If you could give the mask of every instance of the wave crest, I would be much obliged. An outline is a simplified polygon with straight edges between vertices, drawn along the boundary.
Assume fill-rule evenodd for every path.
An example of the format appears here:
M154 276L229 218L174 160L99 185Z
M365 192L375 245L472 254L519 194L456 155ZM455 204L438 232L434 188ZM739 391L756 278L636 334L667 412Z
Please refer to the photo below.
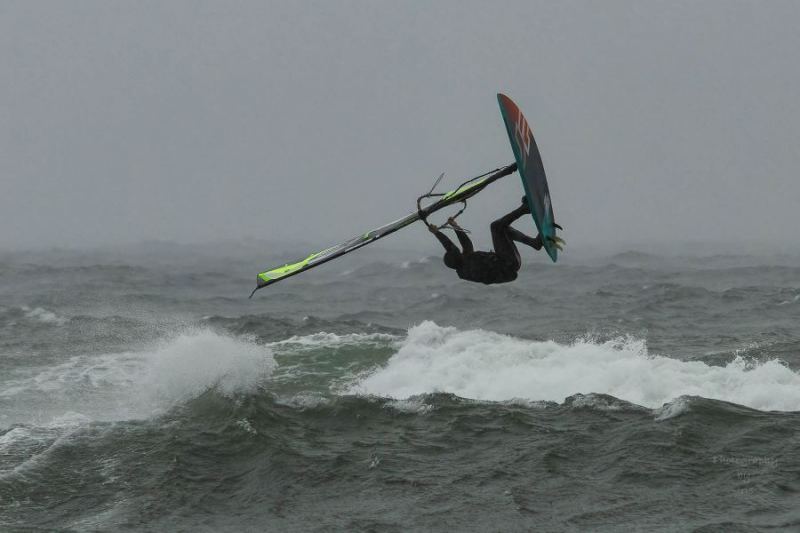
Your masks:
M698 396L732 402L761 410L800 411L800 376L777 360L754 364L739 357L725 366L714 366L698 361L687 361L649 354L644 340L624 337L602 342L580 339L568 345L547 341L531 341L481 330L461 331L426 321L410 329L400 348L386 364L351 386L348 392L401 399L428 393L446 392L477 400L504 401L519 399L562 402L576 393L609 395L637 405L654 409L682 396Z

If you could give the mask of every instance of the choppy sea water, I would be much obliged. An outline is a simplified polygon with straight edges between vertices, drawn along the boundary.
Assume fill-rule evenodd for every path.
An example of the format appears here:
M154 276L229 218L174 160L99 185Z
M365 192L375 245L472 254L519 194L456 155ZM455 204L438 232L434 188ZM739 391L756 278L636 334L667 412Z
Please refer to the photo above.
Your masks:
M257 270L303 254L300 250L159 245L90 251L8 252L0 254L0 530L392 531L799 531L800 515L800 257L731 255L667 256L638 253L563 258L556 266L528 253L518 282L488 287L460 281L435 258L409 252L364 251L248 296Z

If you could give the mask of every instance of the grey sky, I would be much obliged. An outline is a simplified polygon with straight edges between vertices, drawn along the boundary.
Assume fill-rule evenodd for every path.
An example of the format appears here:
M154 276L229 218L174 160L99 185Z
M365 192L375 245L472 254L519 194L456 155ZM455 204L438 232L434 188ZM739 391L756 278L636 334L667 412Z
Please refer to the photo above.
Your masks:
M798 242L800 95L798 62L800 6L797 2L342 2L6 2L0 3L0 247L48 245L77 246L156 239L192 242L243 237L323 243L342 239L405 214L438 174L445 170L448 185L513 160L494 95L503 91L518 103L533 127L547 170L557 218L571 247L598 241L749 240ZM473 200L464 220L485 247L488 222L516 205L522 192L516 177L511 176ZM435 245L420 225L392 239L394 243Z

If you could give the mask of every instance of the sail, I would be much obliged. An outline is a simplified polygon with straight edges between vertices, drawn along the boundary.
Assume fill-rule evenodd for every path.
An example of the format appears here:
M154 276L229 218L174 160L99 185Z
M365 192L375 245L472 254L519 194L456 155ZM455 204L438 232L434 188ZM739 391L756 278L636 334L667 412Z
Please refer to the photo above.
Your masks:
M490 175L469 181L460 187L444 194L436 201L419 212L412 213L404 217L346 240L341 243L311 254L299 261L261 272L257 277L257 287L251 292L251 297L258 290L290 277L306 271L358 249L395 232L441 209L472 197L494 181L512 173L516 170L517 164L513 163L496 171Z

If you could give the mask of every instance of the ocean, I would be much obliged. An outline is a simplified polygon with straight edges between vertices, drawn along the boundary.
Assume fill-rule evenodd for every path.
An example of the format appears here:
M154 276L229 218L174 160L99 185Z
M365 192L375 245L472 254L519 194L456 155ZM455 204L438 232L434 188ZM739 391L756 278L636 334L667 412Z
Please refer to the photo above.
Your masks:
M636 252L581 254L567 248L558 265L527 251L518 281L491 287L463 282L443 266L433 243L422 251L364 250L262 290L248 300L257 272L307 255L305 247L261 244L178 245L151 243L89 250L8 251L0 253L0 530L7 531L538 531L696 531L701 532L800 531L800 255Z

